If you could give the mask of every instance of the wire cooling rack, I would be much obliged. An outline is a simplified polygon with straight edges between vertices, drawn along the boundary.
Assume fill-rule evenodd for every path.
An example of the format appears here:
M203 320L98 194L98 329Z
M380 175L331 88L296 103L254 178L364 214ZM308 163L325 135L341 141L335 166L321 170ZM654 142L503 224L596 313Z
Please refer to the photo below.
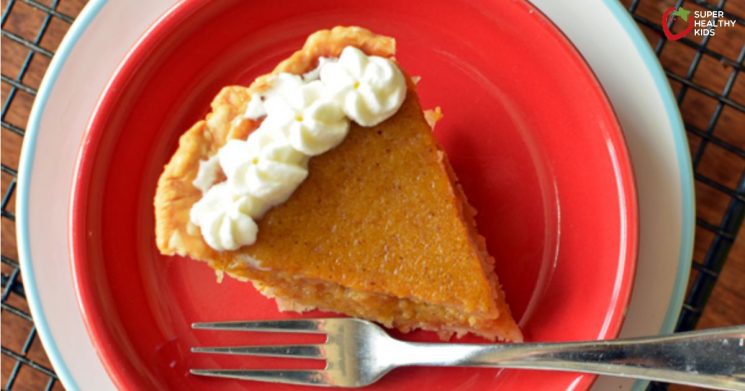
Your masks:
M37 93L36 85L53 55L58 39L50 42L48 32L54 31L60 36L74 20L73 16L66 14L59 9L59 1L8 0L3 2L2 19L2 112L1 116L2 136L2 258L2 389L52 390L62 388L37 338L35 326L29 312L21 279L15 244L15 218L14 209L18 156L30 105ZM7 29L11 23L15 28Z
M704 10L723 10L725 19L735 20L740 29L745 29L745 0L735 6L727 5L725 0L713 4L702 0L688 1L626 0L624 4L647 37L663 65L684 117L695 171L698 213L697 220L696 252L692 261L693 271L684 306L677 325L677 331L692 330L699 320L730 252L745 215L745 105L745 87L734 97L738 75L742 70L745 57L745 30L734 31L731 37L714 46L712 37L688 37L675 42L665 39L659 15L670 6ZM2 174L2 221L3 235L2 258L2 361L3 389L63 389L36 339L36 331L27 306L14 241L14 198L17 176L17 156L25 131L25 123L31 103L37 92L38 77L53 56L60 37L73 21L84 0L61 1L3 0L2 21L3 64L2 75L2 139L3 143ZM14 17L29 18L27 14L34 14L38 25L36 31L23 33L23 22L19 33L11 30L9 20ZM52 29L57 36L51 44L44 41ZM666 389L665 384L651 384L650 389ZM679 53L672 57L667 53Z
M723 1L709 2L701 0L689 1L678 0L673 4L665 4L665 8L682 6L690 10L721 11L723 19L734 20L740 31L728 31L734 39L724 41L720 40L717 48L712 48L710 44L717 33L725 33L716 28L714 36L687 37L676 41L667 41L663 31L664 18L652 19L657 13L644 6L645 1L633 0L628 8L634 19L645 33L664 67L684 119L690 145L697 193L697 248L706 247L704 251L696 251L692 263L692 273L681 314L676 325L676 331L687 331L695 328L718 280L745 216L745 119L744 90L739 88L739 99L732 96L745 56L745 2ZM709 198L715 193L724 209L723 214L717 222L707 219L702 212L702 198ZM736 169L731 171L726 185L720 172L705 169L709 159L724 157L734 160ZM686 61L675 61L665 56L665 50L671 51ZM667 385L653 382L648 389L665 390ZM709 240L708 246L701 246L700 241ZM666 27L671 28L674 23L668 22Z
M731 188L702 173L698 169L709 145L713 144L745 159L745 151L742 144L736 145L717 136L715 130L725 108L730 107L745 114L745 106L730 97L738 75L742 70L745 57L745 43L742 43L736 58L731 58L707 47L713 36L705 36L698 42L684 38L680 42L696 51L684 77L670 70L665 70L672 84L680 83L676 97L679 105L684 101L688 92L692 90L704 95L716 101L715 107L703 129L686 121L686 128L689 133L699 138L698 145L692 149L692 156L695 178L698 182L730 197L730 201L723 219L717 224L698 217L697 222L698 227L713 233L715 237L703 259L699 261L694 259L692 265L696 273L687 294L684 306L676 327L679 332L693 329L700 317L729 253L745 215L745 169L741 173L736 187ZM729 68L725 84L720 92L695 83L694 78L703 60L708 57L717 60L725 69ZM635 13L642 1L634 0L629 9L638 24L662 34L662 28L657 21L650 20ZM693 1L692 3L705 10L724 11L725 1L721 0L715 6L705 1ZM736 26L745 27L745 18L730 12L723 11L724 18L736 21ZM654 48L656 54L660 56L668 42L664 39L660 39ZM745 132L745 122L738 122L739 132ZM681 0L675 3L674 7L686 6L685 2ZM741 115L739 120L745 120Z

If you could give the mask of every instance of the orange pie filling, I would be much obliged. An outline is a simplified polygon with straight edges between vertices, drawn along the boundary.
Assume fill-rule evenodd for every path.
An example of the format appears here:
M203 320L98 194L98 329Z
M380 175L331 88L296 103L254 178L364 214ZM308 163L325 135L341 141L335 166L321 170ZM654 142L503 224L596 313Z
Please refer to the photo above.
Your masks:
M491 339L522 341L522 336L507 305L483 238L478 234L471 208L421 109L414 85L407 76L407 95L394 115L377 125L364 127L352 122L342 143L307 162L307 176L286 201L266 211L256 222L259 233L252 244L221 252L209 246L189 216L192 206L202 198L202 191L192 184L199 172L200 163L216 155L229 139L246 139L262 122L244 117L252 96L268 90L272 76L282 71L300 75L315 68L320 57L338 57L344 47L353 46L370 55L392 58L395 53L395 40L355 27L338 27L312 34L303 48L278 65L272 73L259 78L249 87L225 87L212 103L212 112L185 133L159 181L155 199L156 237L159 250L165 255L182 255L206 262L219 273L250 281L262 294L276 299L280 310L302 311L314 308L369 319L405 332L419 328L438 332L444 338L469 332ZM427 114L431 122L442 115L437 111Z

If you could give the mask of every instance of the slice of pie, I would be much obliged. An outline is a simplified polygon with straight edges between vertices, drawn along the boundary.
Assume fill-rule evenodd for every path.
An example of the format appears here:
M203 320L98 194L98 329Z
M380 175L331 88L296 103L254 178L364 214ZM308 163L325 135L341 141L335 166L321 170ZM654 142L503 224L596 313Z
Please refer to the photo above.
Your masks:
M369 319L405 332L418 328L436 331L443 337L471 333L491 339L522 341L522 335L511 315L483 238L477 232L474 219L475 210L470 206L420 107L414 83L407 77L407 96L396 113L380 124L368 128L352 123L345 139L338 146L309 160L307 177L285 202L271 209L257 221L259 231L254 243L231 251L218 251L209 246L200 234L200 228L190 222L190 210L203 194L193 183L203 162L211 159L229 139L246 139L261 123L244 115L253 95L267 91L273 77L281 72L301 75L316 68L321 57L338 57L345 47L352 46L371 56L394 58L395 40L357 27L338 27L311 34L303 48L278 65L272 73L258 78L250 87L226 86L212 101L212 111L181 137L177 151L166 166L157 186L155 205L157 245L163 254L186 256L206 262L219 273L250 281L264 295L275 298L281 310L303 311L314 308Z

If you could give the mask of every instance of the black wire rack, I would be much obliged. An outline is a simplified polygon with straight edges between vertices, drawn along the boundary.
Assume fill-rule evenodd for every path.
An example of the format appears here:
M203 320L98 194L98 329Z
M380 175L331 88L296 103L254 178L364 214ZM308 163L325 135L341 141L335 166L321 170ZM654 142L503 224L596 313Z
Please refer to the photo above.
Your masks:
M732 188L701 172L700 168L708 146L715 145L745 160L745 147L741 144L737 145L718 137L715 131L726 106L745 114L745 106L729 97L738 75L742 70L745 57L745 43L742 43L736 58L728 57L708 47L713 36L705 36L699 41L685 37L678 41L695 52L683 76L667 68L665 70L671 85L678 87L675 98L680 107L689 92L694 91L714 101L714 108L706 122L706 126L702 128L686 120L685 125L689 138L698 139L698 144L691 151L694 175L697 185L710 189L723 195L729 199L724 215L718 223L712 222L697 215L696 222L697 227L714 235L702 259L692 259L692 276L680 316L676 325L676 331L686 331L694 329L701 316L726 261L745 216L745 169L740 174L736 186ZM723 88L719 91L700 85L693 80L702 63L707 57L715 60L730 70ZM665 49L670 43L665 37L662 26L659 21L649 19L638 14L642 0L633 0L627 8L639 26L655 32L661 37L654 46L655 54L661 58ZM745 20L742 15L733 14L726 9L726 0L721 0L714 4L701 0L686 1L678 0L671 6L676 7L694 5L704 10L723 11L723 18L736 21L736 25L745 26ZM666 390L668 385L659 383L651 383L648 390ZM745 121L739 123L739 132L745 132ZM668 27L672 28L672 22L668 22ZM684 119L687 117L683 107Z
M31 316L26 308L24 288L20 276L19 264L14 254L6 254L6 245L4 244L1 258L2 266L2 307L3 327L12 327L12 332L25 332L26 336L21 346L7 347L5 338L2 343L3 368L7 361L12 363L12 368L1 388L12 391L23 371L33 371L23 378L35 378L42 389L49 390L60 388L58 377L48 364L38 361L46 361L30 355L33 346L38 345L36 329ZM14 32L6 31L6 23L20 2L15 0L9 0L2 11L1 21L3 45L11 45L25 51L19 70L15 76L8 76L3 66L1 79L4 91L7 87L7 94L2 104L1 124L3 133L9 132L17 137L23 137L25 133L25 124L13 123L9 118L15 109L14 104L17 100L36 97L37 89L29 86L24 80L36 57L51 59L55 52L42 47L42 40L55 19L69 26L74 21L73 17L58 11L59 0L54 0L46 4L31 0L23 0L23 4L34 9L37 14L43 14L43 19L35 35L30 39ZM6 232L16 222L13 203L17 180L17 166L8 164L4 158L2 164L2 171L4 192L2 199L2 215L3 241L12 240ZM3 143L11 138L3 134ZM8 334L4 329L3 338Z
M713 233L715 237L705 256L701 261L693 260L693 269L697 271L692 287L688 291L681 315L676 326L676 331L686 331L694 328L713 289L745 216L745 170L740 176L739 182L736 188L730 188L698 172L698 168L709 144L715 144L745 159L745 150L742 145L734 145L716 136L714 130L725 106L731 107L745 114L745 106L733 100L729 96L738 75L743 69L743 62L745 58L745 43L741 48L736 59L732 59L707 48L711 36L706 36L699 43L683 38L681 42L697 51L684 78L668 70L667 75L671 80L682 84L676 98L679 104L683 101L687 92L691 89L699 92L718 101L705 129L698 128L692 124L686 123L687 131L702 139L692 156L695 178L698 182L727 195L731 199L724 218L717 224L698 218L696 222L698 227ZM709 56L730 67L731 70L721 93L695 84L692 80L704 56ZM703 1L692 1L697 5L709 10L722 11L726 2L722 0L715 6ZM642 17L634 15L635 20L640 24L661 31L660 26ZM724 17L734 21L741 26L745 26L745 18L724 11ZM666 41L661 39L654 49L658 57L664 49ZM636 0L630 7L632 15L640 0ZM683 1L678 0L674 7L683 6ZM741 131L745 131L745 123L740 123Z
M709 47L710 36L699 40L684 38L678 41L695 52L683 76L665 67L670 82L677 90L676 98L685 114L682 103L691 90L715 101L714 109L703 127L686 121L687 136L701 139L691 151L697 186L704 186L729 199L721 221L715 222L697 216L697 229L708 231L713 237L702 259L692 259L694 273L676 329L681 332L695 327L710 296L745 216L745 168L740 174L736 186L724 183L698 169L709 145L715 145L745 161L745 147L719 137L714 131L726 107L745 114L745 105L729 97L738 75L742 70L745 57L745 43L735 58L725 55ZM55 20L69 26L75 18L59 10L59 0L49 1L45 4L34 0L8 0L2 12L2 32L3 44L11 43L26 51L16 76L9 76L2 69L2 83L7 92L2 108L2 131L23 138L26 125L7 120L14 109L14 101L24 94L33 99L38 91L23 81L35 57L53 58L54 51L43 47L42 41L50 26ZM2 349L3 361L11 360L12 366L2 386L5 390L13 389L22 371L31 370L36 378L42 377L41 387L47 390L61 388L56 373L42 359L30 357L30 351L37 341L37 333L31 316L26 309L24 288L20 276L20 267L15 254L7 253L4 244L2 256L2 317L11 317L26 324L26 328L21 327L26 336L22 346L10 348L3 342ZM2 160L3 191L2 204L3 240L15 240L4 233L15 224L13 203L17 177L17 165ZM6 21L16 10L19 3L43 14L43 19L34 37L29 38L6 30ZM723 87L719 92L695 82L695 75L701 64L707 58L715 60L730 70ZM648 19L639 12L640 6L652 0L632 0L627 9L641 28L658 35L659 39L654 47L655 52L660 58L669 44L658 21ZM734 15L725 8L726 0L713 4L700 0L687 1L677 0L674 6L691 5L710 10L724 10L724 17L735 21L740 26L745 26L744 15ZM665 384L651 384L650 390L667 389ZM739 132L745 132L742 124Z

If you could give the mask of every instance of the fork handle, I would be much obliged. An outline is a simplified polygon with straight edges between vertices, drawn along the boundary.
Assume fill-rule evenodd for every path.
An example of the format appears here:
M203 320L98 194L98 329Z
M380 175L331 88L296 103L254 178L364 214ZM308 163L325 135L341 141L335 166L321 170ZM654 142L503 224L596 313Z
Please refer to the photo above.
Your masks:
M495 344L434 344L412 343L404 359L409 361L406 365L424 365L496 367L572 371L659 381L730 390L745 390L745 325L732 327L682 333L665 336L602 341L555 343Z

